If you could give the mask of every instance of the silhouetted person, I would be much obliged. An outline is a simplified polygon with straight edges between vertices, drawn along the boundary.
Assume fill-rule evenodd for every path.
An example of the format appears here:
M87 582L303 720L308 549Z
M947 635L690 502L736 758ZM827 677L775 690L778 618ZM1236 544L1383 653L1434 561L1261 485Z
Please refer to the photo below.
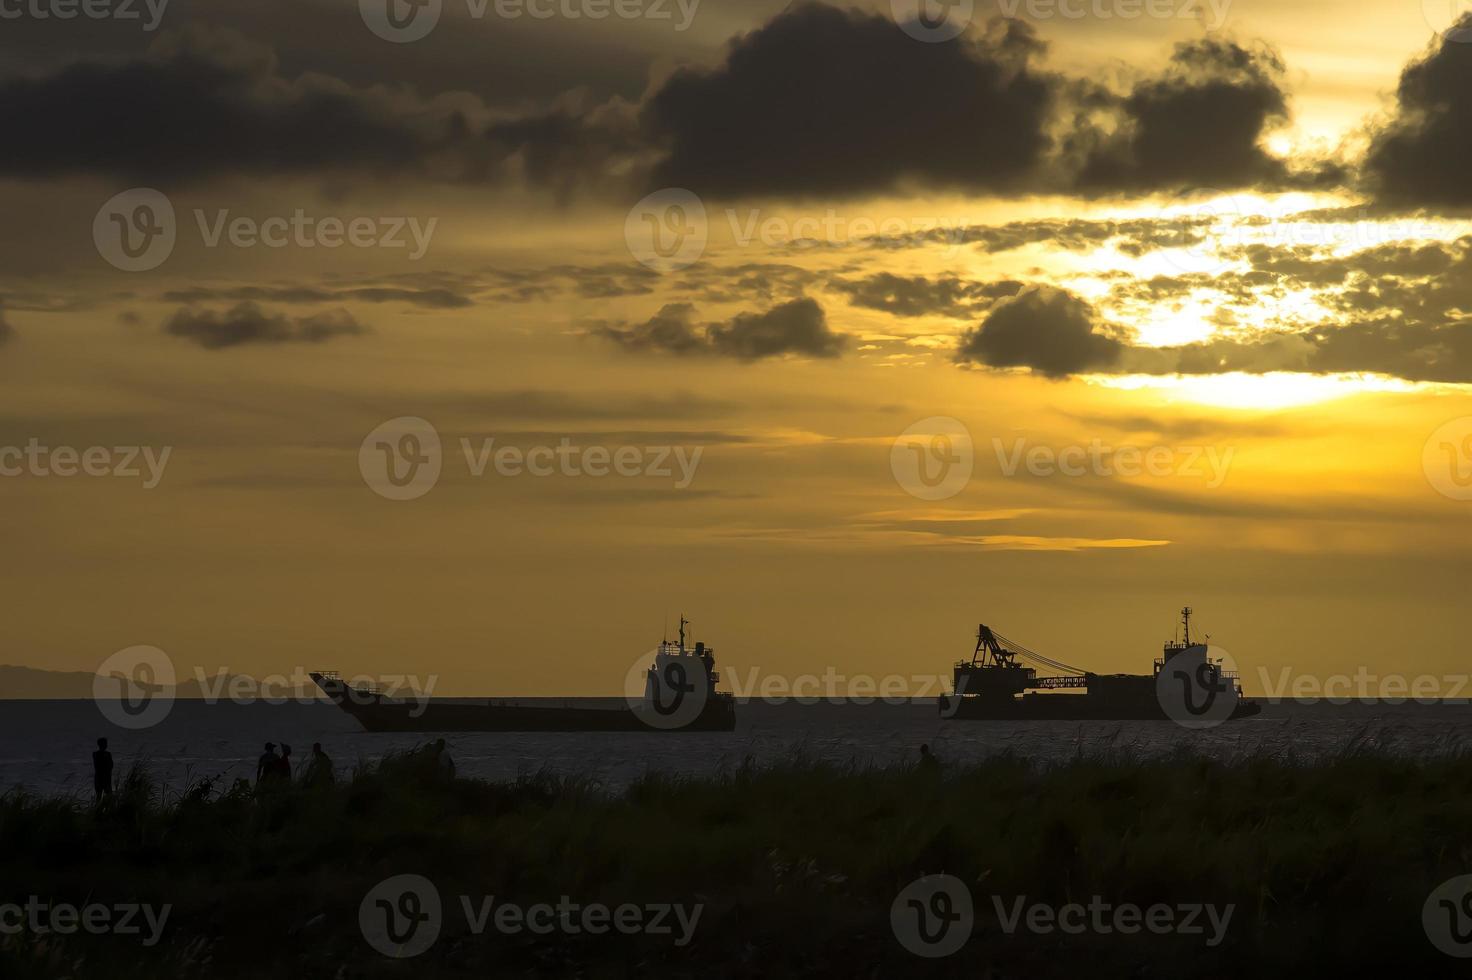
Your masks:
M289 783L291 780L291 766L290 762L291 748L289 745L283 743L281 747L282 751L280 757L277 759L275 773L283 782Z
M257 786L267 779L274 778L278 773L279 758L275 751L275 743L267 742L265 746L265 752L259 757L256 778Z
M932 752L928 744L922 744L920 747L920 756L919 769L923 772L938 772L940 768L940 763L938 759Z
M320 743L313 743L312 750L312 755L302 781L310 785L331 785L334 781L334 776L331 759L323 750Z
M108 740L100 737L97 741L98 748L92 755L94 770L94 788L96 801L100 802L104 797L111 798L113 794L113 758L108 749Z
M445 739L441 738L434 743L433 750L433 758L436 774L451 780L455 778L455 767L453 761L448 752Z

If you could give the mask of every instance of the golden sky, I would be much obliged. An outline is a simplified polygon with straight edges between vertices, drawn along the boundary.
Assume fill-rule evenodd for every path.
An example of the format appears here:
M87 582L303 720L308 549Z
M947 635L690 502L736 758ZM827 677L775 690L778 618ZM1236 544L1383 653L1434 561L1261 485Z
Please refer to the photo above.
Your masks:
M1130 0L1089 0L1070 18L1048 3L978 3L956 40L923 41L888 4L718 3L606 18L501 15L447 0L432 33L404 44L382 39L353 5L272 3L165 8L156 27L25 18L5 30L0 112L12 149L0 175L0 471L7 447L168 448L161 479L24 472L0 476L8 623L3 662L82 671L133 643L161 646L185 671L436 673L439 694L616 694L628 665L683 611L733 671L944 675L981 620L1053 657L1100 671L1144 671L1185 603L1256 684L1257 671L1453 673L1463 670L1458 625L1472 519L1472 192L1463 172L1472 115L1472 48L1435 3L1173 2L1166 17L1123 17ZM442 442L439 480L415 500L390 500L361 459L370 432L404 416L427 420ZM475 474L476 451L565 445L670 461L670 475ZM906 469L909 449L964 456L971 475L940 498Z

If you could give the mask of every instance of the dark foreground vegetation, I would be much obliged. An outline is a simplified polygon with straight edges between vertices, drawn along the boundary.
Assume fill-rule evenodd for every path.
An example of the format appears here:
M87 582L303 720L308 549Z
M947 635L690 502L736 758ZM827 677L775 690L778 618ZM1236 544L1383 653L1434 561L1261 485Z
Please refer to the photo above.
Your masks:
M1408 761L1353 752L1326 764L1257 757L1229 763L1092 757L1044 770L1007 757L972 768L845 770L804 763L735 770L707 781L648 777L620 795L545 775L499 784L447 779L417 756L398 757L324 787L292 787L264 797L203 782L181 796L163 796L135 769L111 806L11 794L0 800L0 903L147 903L172 906L161 943L146 949L136 935L0 935L0 976L349 978L520 975L1122 977L1451 975L1465 965L1435 950L1422 927L1422 906L1436 885L1472 870L1472 758ZM681 948L668 936L470 932L460 895L520 903L700 903L705 906L692 940ZM1230 904L1236 908L1222 943L1208 947L1206 935L1007 933L996 914L992 896L1035 903ZM974 897L977 924L963 950L943 959L920 959L900 946L891 927L890 908L900 890L922 875L944 872L965 881ZM425 875L444 899L444 926L434 946L413 960L391 960L367 945L359 926L359 905L375 883L404 872Z

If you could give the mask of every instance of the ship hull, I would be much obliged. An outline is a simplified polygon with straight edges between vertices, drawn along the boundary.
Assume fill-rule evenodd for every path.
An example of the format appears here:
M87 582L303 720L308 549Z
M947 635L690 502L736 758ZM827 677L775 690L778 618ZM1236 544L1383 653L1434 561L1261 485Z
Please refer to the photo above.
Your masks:
M354 704L351 699L345 699L338 705L370 732L727 732L735 728L734 710L728 702L714 702L688 723L679 727L661 728L650 725L642 715L629 708L551 707L487 704L396 704L380 703Z
M964 721L1173 721L1156 700L1113 701L1082 695L1062 695L1030 694L1014 698L994 698L942 696L938 702L942 719ZM1235 720L1260 714L1261 705L1245 700L1237 703L1227 720Z
M614 706L539 705L484 701L408 700L389 698L372 691L349 687L334 676L312 673L311 677L334 704L371 732L648 732L652 731L727 732L735 730L735 700L728 694L713 694L692 717L678 717L678 724L625 703Z

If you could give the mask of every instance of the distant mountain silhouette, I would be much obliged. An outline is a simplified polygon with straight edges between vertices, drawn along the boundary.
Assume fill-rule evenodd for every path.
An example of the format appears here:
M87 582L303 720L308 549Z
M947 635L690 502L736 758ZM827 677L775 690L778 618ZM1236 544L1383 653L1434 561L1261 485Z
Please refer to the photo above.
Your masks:
M0 665L0 700L76 699L89 700L93 698L94 673L84 671L56 671L13 665ZM222 680L210 674L203 684L191 676L175 687L175 697L181 699L201 699L211 696L211 692L218 690L220 699L229 699L231 674ZM316 698L321 694L313 687L302 687L297 693L303 696ZM278 688L275 692L278 696L297 696Z

